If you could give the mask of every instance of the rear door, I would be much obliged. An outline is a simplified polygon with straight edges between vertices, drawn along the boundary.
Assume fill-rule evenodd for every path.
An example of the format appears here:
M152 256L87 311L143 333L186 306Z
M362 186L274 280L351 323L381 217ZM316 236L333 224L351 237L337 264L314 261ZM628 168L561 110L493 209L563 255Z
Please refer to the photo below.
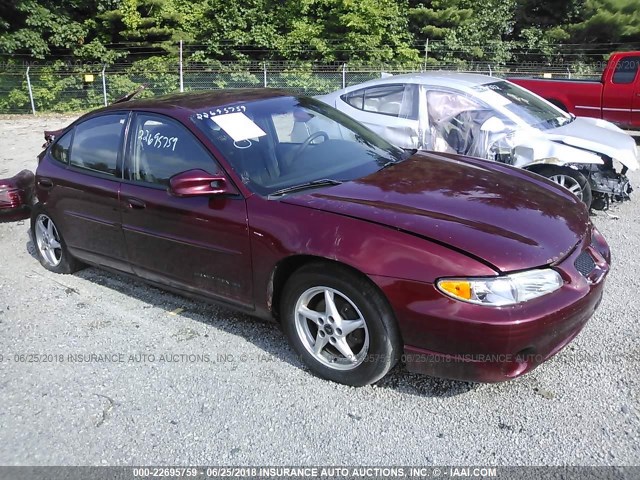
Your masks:
M336 107L367 126L391 143L405 149L423 148L422 141L424 137L419 118L419 92L418 85L412 84L386 84L356 90L343 95L336 101L340 103Z
M210 153L184 125L166 116L141 112L135 114L131 124L125 166L125 177L121 189L123 229L129 258L135 273L144 278L196 293L211 295L247 306L252 303L251 270L246 203L242 196L174 197L167 190L170 177L188 170L201 169L213 175L222 170Z
M640 62L640 56L623 56L618 59L613 71L610 82L606 82L604 86L603 101L603 118L616 123L624 125L629 125L632 123L632 109L638 109L639 104L637 95L638 73ZM640 115L640 110L633 113L636 118Z
M80 123L57 140L48 151L47 158L38 167L38 186L41 199L46 198L46 207L58 225L72 254L87 261L127 271L129 267L127 261L119 207L119 191L122 171L121 154L123 147L125 126L128 118L128 112L115 112L92 117Z

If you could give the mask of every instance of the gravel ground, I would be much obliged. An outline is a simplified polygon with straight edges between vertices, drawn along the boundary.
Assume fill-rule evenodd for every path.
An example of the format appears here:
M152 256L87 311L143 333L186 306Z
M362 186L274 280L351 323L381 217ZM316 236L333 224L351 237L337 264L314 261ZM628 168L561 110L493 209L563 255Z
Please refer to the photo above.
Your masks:
M139 464L268 465L638 465L640 457L640 428L638 390L640 379L640 300L640 212L637 197L613 210L619 220L600 213L593 219L612 245L614 264L601 307L572 345L533 372L515 381L494 385L477 385L412 375L399 366L378 385L354 389L315 378L300 364L278 327L219 307L187 300L91 267L69 277L46 272L34 257L26 222L0 224L0 423L0 465L134 465ZM23 168L35 169L43 129L63 126L70 120L60 117L16 117L0 119L0 177L10 176ZM110 361L71 362L74 355L95 353L109 356ZM20 355L43 354L38 363L20 361ZM635 171L630 178L640 186L640 175Z

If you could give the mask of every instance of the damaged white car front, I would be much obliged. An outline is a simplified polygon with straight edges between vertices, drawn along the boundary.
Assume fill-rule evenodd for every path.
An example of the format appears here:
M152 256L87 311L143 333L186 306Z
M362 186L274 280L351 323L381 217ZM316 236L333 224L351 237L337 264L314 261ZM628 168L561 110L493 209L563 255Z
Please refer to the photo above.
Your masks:
M607 209L611 202L629 199L632 188L626 175L627 171L638 169L636 145L631 137L613 124L604 120L576 117L566 113L536 95L509 82L495 79L491 83L476 85L464 91L427 88L426 97L429 131L427 142L433 150L454 152L489 159L533 171L558 183L571 191L594 209Z

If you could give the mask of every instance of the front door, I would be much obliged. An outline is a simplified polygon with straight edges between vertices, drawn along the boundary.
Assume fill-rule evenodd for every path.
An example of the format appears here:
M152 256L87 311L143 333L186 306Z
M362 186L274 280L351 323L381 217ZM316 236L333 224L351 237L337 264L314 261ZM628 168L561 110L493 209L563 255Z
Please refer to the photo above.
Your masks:
M173 119L155 114L137 113L132 120L125 165L125 177L121 189L122 221L129 259L135 272L141 277L195 293L211 295L247 306L252 304L251 270L246 203L242 196L176 197L168 192L169 179L175 174L194 169L201 169L213 174L218 173L220 168L209 152L187 128Z
M632 115L638 116L640 112L632 113L633 108L638 108L635 93L640 62L640 56L627 56L619 58L612 76L611 83L605 84L603 98L603 117L611 121L621 125L630 125L632 120Z

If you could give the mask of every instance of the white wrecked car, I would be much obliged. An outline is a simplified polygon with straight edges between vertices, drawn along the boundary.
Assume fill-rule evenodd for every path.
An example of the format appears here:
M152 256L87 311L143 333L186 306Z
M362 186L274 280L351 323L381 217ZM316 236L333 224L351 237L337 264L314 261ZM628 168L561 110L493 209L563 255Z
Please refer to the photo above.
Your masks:
M606 210L610 202L628 199L632 189L625 173L639 167L634 139L611 123L604 120L576 117L563 111L540 97L508 81L483 75L443 72L390 76L349 87L318 98L361 122L393 143L405 149L421 149L457 153L502 162L538 173L564 186L593 208Z

